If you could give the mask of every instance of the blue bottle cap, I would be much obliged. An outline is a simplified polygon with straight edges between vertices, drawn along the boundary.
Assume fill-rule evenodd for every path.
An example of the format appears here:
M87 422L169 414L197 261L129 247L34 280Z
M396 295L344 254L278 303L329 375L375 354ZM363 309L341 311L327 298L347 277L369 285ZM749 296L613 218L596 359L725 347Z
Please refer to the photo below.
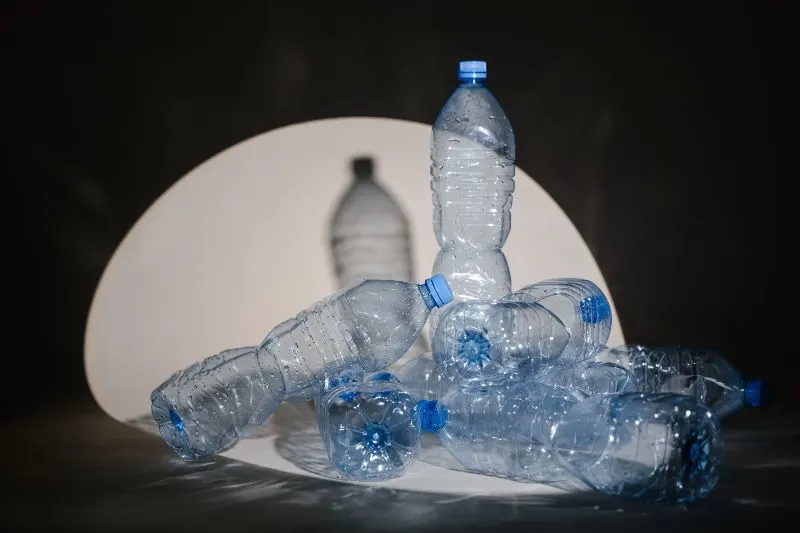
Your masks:
M762 407L766 405L768 401L768 388L764 380L749 380L745 382L744 389L744 405L748 407Z
M446 407L442 404L435 400L420 400L417 405L420 418L421 430L429 432L435 432L441 429L446 425L448 418L448 413Z
M484 80L487 76L487 66L485 61L478 61L471 60L467 61L459 61L458 79L463 81L478 80Z
M446 278L442 274L437 274L425 281L425 285L429 290L436 306L441 307L452 301L453 295Z
M379 371L369 376L368 379L371 381L384 381L399 382L399 380L391 373L387 371Z

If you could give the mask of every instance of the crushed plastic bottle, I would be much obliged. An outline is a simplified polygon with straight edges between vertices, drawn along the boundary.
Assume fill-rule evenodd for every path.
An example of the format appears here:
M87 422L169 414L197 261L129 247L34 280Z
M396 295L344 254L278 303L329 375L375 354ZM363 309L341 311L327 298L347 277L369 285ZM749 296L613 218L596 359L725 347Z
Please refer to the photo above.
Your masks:
M437 364L445 373L458 379L479 376L487 377L505 373L529 373L551 364L559 358L569 341L569 335L564 325L555 315L539 304L519 302L496 302L467 301L451 305L441 318L433 338L433 355Z
M439 113L432 128L431 153L431 186L433 193L433 227L440 249L432 270L441 273L450 281L455 300L498 300L511 292L511 280L508 264L502 249L511 229L511 209L515 169L515 139L513 129L501 106L485 84L487 72L486 63L482 61L461 61L459 65L458 76L459 84ZM434 312L431 317L431 331L435 332L441 314Z
M594 489L606 493L654 503L690 503L707 495L718 481L723 447L719 421L709 408L690 396L675 394L624 393L593 396L575 405L564 414L554 429L551 441L553 450L566 468Z
M285 399L313 399L326 378L339 376L355 367L365 373L386 368L402 356L420 333L432 309L447 304L452 298L446 279L441 276L434 276L421 285L398 281L368 280L319 302L297 316L275 327L260 346L229 350L210 357L173 374L151 393L152 414L165 441L183 459L195 459L219 453L232 445L241 437L262 426L278 405Z
M617 364L629 370L632 378L626 387L626 391L651 393L668 392L690 395L709 406L720 417L724 417L744 407L761 407L769 403L769 389L762 379L744 379L739 371L727 360L712 350L674 346L656 347L630 344L604 349L595 356L595 360Z
M570 335L570 340L562 355L562 359L576 361L584 360L605 346L611 332L612 316L611 306L606 296L600 288L590 280L578 278L555 278L541 281L524 287L506 297L507 300L537 303L545 307L561 320Z

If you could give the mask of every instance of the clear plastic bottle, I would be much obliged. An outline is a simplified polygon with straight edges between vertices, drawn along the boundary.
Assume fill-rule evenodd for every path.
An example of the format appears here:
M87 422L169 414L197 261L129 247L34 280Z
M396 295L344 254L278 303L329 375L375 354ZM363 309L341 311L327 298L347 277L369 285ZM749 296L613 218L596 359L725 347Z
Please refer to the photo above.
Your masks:
M452 297L446 279L441 276L434 276L421 285L398 281L368 280L324 300L274 328L260 346L229 350L210 357L173 374L151 393L152 413L166 442L184 459L194 459L218 453L235 443L240 437L262 426L278 405L285 399L313 399L325 379L356 369L364 373L386 368L402 356L420 333L432 309L447 304Z
M509 295L506 300L537 303L545 307L562 321L570 335L570 340L562 355L562 359L577 361L585 359L604 346L610 335L612 319L611 306L605 294L596 284L587 279L575 278L553 278L529 285Z
M444 373L436 364L430 353L426 353L419 357L410 360L398 369L395 375L409 392L419 400L441 400L453 385L454 378Z
M432 271L444 274L451 283L455 300L498 300L511 292L510 270L502 248L510 232L512 195L514 190L515 158L515 138L511 124L497 100L486 86L487 64L481 61L461 61L459 65L458 76L459 84L439 113L432 128L431 155L431 182L433 205L433 226L440 248ZM431 318L431 332L435 332L440 314L434 311Z
M555 315L539 304L507 301L499 302L466 301L451 305L441 318L433 338L433 356L442 371L456 379L479 376L485 377L506 373L530 373L552 364L561 354L569 341L569 335L564 325Z
M444 447L467 469L473 472L523 481L548 482L564 481L568 476L551 451L546 440L559 417L577 402L570 391L510 377L497 380L467 379L454 386L437 405L430 406L430 413L423 420L423 430L437 433Z
M583 361L577 362L567 361L550 367L543 372L536 375L534 379L538 382L570 391L577 400L582 400L590 396L617 393L626 391L632 378L630 372L625 368L617 364L606 362Z
M712 490L718 480L722 454L722 440L718 419L709 408L690 396L675 394L622 393L618 394L592 396L570 408L554 428L551 440L552 448L566 468L593 488L607 494L623 496L647 502L689 503L705 496Z
M317 410L318 421L323 443L333 466L346 478L359 481L383 481L401 476L417 456L420 444L420 423L418 403L389 372L380 372L359 383L349 383L332 389L321 398Z
M673 346L662 346L622 345L612 348L607 348L597 353L594 360L617 364L629 370L631 379L625 390L632 392L669 392L690 395L707 405L720 417L724 417L744 407L762 407L769 402L769 389L762 379L744 379L740 372L728 361L717 353L711 350Z

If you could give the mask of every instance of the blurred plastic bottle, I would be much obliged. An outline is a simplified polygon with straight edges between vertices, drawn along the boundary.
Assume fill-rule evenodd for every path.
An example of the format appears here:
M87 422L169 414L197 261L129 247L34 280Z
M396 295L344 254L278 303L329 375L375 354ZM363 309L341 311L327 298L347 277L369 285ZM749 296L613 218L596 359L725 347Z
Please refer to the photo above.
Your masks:
M174 374L151 393L152 413L166 442L183 458L190 459L216 454L234 444L241 437L261 426L284 399L313 398L326 378L339 376L355 368L364 373L386 368L403 355L420 333L432 309L447 304L452 298L446 279L441 276L434 276L421 285L398 281L368 280L319 302L297 316L275 327L260 346L223 351Z
M382 372L368 377L360 383L349 383L332 389L321 398L318 410L318 421L324 445L333 466L346 478L359 481L382 481L401 476L417 456L420 444L420 423L418 403L389 372Z
M631 373L620 365L608 362L580 361L582 362L565 362L552 366L533 378L538 382L570 391L578 401L587 397L602 394L609 394L625 392L631 380Z
M577 402L572 392L538 383L515 379L515 375L507 379L495 380L467 379L454 386L437 405L430 406L430 413L423 420L422 430L436 432L443 445L466 469L478 473L522 481L557 482L569 477L545 442L551 427L557 423L558 418Z
M552 364L561 354L569 341L569 335L564 325L555 315L539 304L507 301L494 303L477 301L467 301L452 305L441 317L433 338L433 356L442 371L456 379L479 376L487 377L505 373L529 373Z
M514 190L515 158L515 137L510 123L499 103L485 85L487 73L486 63L482 61L461 61L458 70L459 84L439 113L432 128L431 155L431 182L433 205L433 227L440 249L432 270L446 276L452 286L455 300L498 300L511 292L511 282L508 263L501 249L510 233L512 195ZM432 335L438 323L439 313L433 312L431 319Z
M586 279L574 278L556 278L541 281L527 286L506 297L507 300L537 303L545 307L561 320L570 335L570 339L561 359L578 361L585 359L604 346L610 335L612 319L611 306L605 294L596 284Z
M592 396L569 409L554 428L551 440L552 448L566 468L593 488L610 495L618 495L649 502L688 503L705 496L712 490L718 480L722 449L719 420L708 407L689 395L624 393L620 394Z
M441 400L453 385L454 379L443 372L436 363L429 352L409 361L397 370L396 376L407 390L418 400Z
M364 279L410 281L414 279L411 240L408 220L401 207L389 193L374 178L374 160L370 157L357 157L350 162L354 181L340 199L330 222L330 242L339 289L348 287ZM430 350L424 335L419 335L409 351L409 356L415 356Z
M629 370L631 379L625 390L632 392L663 393L668 392L689 395L707 405L720 417L726 416L744 407L762 407L769 402L769 389L762 379L744 379L738 370L728 361L714 351L676 346L657 347L637 345L622 345L617 347L604 349L595 356L595 360L617 364Z

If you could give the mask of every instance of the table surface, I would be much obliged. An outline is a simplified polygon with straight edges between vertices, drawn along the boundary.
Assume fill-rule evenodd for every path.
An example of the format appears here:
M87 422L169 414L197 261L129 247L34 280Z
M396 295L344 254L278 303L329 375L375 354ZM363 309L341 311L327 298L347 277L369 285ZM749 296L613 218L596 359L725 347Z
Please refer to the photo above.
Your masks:
M458 531L530 530L533 525L555 524L561 531L631 530L654 531L706 531L723 527L757 527L765 520L800 516L800 465L798 416L766 411L737 413L725 421L725 467L720 481L708 499L689 506L651 506L591 492L553 496L465 497L394 490L292 475L223 458L200 464L186 464L175 458L159 438L111 419L94 404L79 404L6 422L6 495L2 502L3 522L14 530L81 531L296 531L323 528L334 531Z

